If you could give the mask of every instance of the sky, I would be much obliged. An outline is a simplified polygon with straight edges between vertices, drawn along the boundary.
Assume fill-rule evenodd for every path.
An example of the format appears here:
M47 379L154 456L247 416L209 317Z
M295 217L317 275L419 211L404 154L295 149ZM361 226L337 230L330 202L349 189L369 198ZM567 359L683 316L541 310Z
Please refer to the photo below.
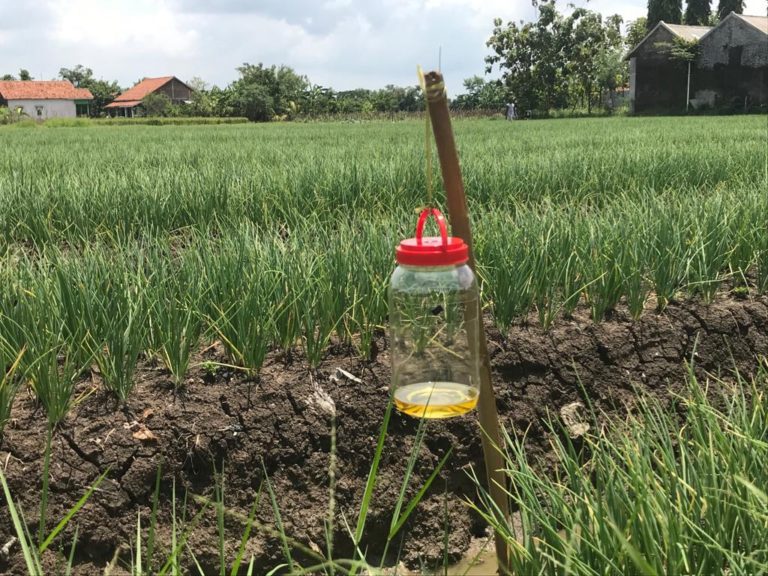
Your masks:
M60 68L81 64L92 69L96 77L117 81L125 88L144 77L174 75L185 81L197 76L211 85L225 86L238 77L236 68L244 63L291 66L297 73L307 76L312 83L340 90L356 88L379 88L388 84L415 85L417 64L428 70L442 68L450 96L463 92L462 80L485 71L484 57L490 52L485 43L493 29L493 19L498 17L505 21L535 20L536 10L528 0L0 0L0 74L18 74L19 68L27 68L35 79L55 79ZM576 0L572 2L607 15L619 13L626 22L646 14L646 0ZM764 14L764 0L747 0L745 14ZM567 2L561 1L560 9L565 11Z

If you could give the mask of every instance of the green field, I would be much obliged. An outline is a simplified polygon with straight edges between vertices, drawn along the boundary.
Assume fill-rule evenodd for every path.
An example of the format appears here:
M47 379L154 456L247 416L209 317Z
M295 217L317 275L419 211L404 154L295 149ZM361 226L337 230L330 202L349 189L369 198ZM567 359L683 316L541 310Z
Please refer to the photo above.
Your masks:
M422 123L256 125L217 127L152 127L1 130L0 197L0 253L3 257L0 320L11 350L19 350L31 325L44 350L58 344L79 356L119 335L138 350L158 350L181 381L189 350L201 339L223 338L235 363L256 371L267 348L301 345L314 365L333 334L346 341L361 333L360 352L365 355L372 330L386 322L386 286L397 240L410 235L417 207L426 203ZM768 288L768 189L764 117L571 120L543 122L459 121L456 128L487 304L501 328L535 310L544 326L586 301L597 321L623 300L635 317L651 302L661 309L684 290L710 300L724 278L763 292ZM110 383L122 398L129 382ZM178 341L181 326L187 340Z
M130 398L141 363L155 357L166 367L177 390L184 388L194 354L216 341L224 344L228 366L255 377L270 352L301 353L311 371L319 366L331 344L348 344L363 359L372 355L372 343L387 323L387 287L398 240L412 235L419 207L427 203L423 122L394 122L187 126L139 126L33 127L0 129L0 364L7 368L0 385L0 439L15 395L27 384L48 418L48 458L52 432L73 407L75 389L83 374L95 368L105 389L121 403ZM454 126L470 208L484 305L502 332L514 323L532 320L548 329L583 308L599 323L619 307L635 318L664 310L672 301L693 298L707 305L724 289L740 296L763 295L768 291L768 156L765 116L712 118L615 118L540 121L460 120ZM569 497L522 467L510 473L531 492L556 492L563 512L570 510ZM738 406L750 438L760 438L766 412L745 402ZM534 521L552 529L548 542L558 547L558 520L536 509ZM766 496L744 480L735 508ZM436 165L434 203L445 206ZM696 451L707 448L706 433L696 428ZM643 485L645 475L630 477L632 490ZM625 445L604 444L606 458ZM641 534L650 544L656 536L651 528ZM653 515L668 504L654 499ZM720 418L707 411L707 426ZM702 478L702 490L718 491ZM663 430L675 430L675 423L665 420ZM611 545L627 548L619 537Z

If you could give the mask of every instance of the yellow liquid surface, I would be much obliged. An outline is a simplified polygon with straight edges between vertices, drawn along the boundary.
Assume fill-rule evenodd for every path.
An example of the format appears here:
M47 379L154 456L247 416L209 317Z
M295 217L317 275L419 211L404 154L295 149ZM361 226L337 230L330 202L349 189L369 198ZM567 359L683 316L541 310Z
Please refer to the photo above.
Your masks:
M438 381L412 384L397 389L394 394L395 407L401 412L415 417L432 419L447 418L462 415L474 409L478 400L478 392L475 388L459 383Z

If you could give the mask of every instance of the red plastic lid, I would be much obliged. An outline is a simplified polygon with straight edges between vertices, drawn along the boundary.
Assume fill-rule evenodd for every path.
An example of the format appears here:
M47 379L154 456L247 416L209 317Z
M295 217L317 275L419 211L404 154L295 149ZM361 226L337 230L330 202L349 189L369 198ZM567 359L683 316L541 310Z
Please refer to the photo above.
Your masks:
M459 265L467 262L469 257L468 245L460 238L448 236L446 222L440 211L435 208L426 208L421 212L416 229L416 237L401 241L396 250L396 259L399 264L418 266L442 266ZM430 215L435 217L440 231L440 237L422 237L423 229L427 219Z

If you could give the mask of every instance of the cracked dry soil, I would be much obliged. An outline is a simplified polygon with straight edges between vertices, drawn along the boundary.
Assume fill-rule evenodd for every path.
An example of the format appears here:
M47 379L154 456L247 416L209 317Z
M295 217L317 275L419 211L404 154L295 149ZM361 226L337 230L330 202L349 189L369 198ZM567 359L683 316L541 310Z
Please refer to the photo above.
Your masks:
M157 471L161 465L157 552L164 560L170 546L172 488L175 481L179 517L185 493L212 498L216 470L223 471L225 508L246 517L267 472L276 495L286 532L306 548L325 547L323 522L327 515L331 429L327 406L318 400L317 386L331 396L336 408L337 444L335 558L350 557L353 551L341 515L354 526L388 396L389 361L385 338L379 336L375 360L366 363L341 346L331 349L320 368L312 374L299 354L287 365L278 353L271 354L256 380L221 367L212 375L198 367L191 369L185 390L175 393L168 373L150 361L141 364L134 392L122 407L98 387L98 375L90 374L77 387L83 396L54 436L50 478L49 529L57 522L106 468L110 470L100 487L65 530L61 542L71 542L76 525L79 531L74 572L79 575L103 573L106 565L118 558L113 574L122 574L135 533L138 512L147 527ZM741 301L724 294L708 307L689 301L671 304L664 313L648 311L636 322L620 309L605 322L593 324L584 308L545 332L532 322L515 324L504 336L487 323L495 392L502 422L510 431L527 432L528 454L543 467L551 466L544 421L566 404L588 398L598 410L619 414L631 405L636 384L663 397L685 385L685 362L693 358L696 374L731 374L734 368L750 378L768 351L768 296ZM455 449L447 465L405 527L401 559L411 567L442 561L444 525L450 522L449 559L460 560L473 538L485 534L484 524L461 501L476 495L466 472L471 465L482 472L482 453L475 415L445 421L430 422L416 468L413 486L420 486L449 447ZM20 391L0 447L0 460L15 498L32 529L37 525L46 419L29 394ZM381 553L418 423L415 419L393 413L363 546L373 558ZM216 517L209 508L192 531L188 544L206 573L218 573ZM279 538L256 530L247 544L247 557L254 556L259 575L283 562ZM235 515L226 516L226 553L233 559L244 527ZM0 574L26 574L18 543L6 558L0 555ZM274 526L274 516L264 489L255 517L265 526ZM0 516L0 547L14 535L5 505ZM44 555L49 573L58 573L63 558L60 549ZM221 349L214 347L197 356L197 360L224 360ZM187 498L187 519L201 508L199 501ZM338 367L357 377L361 383L342 375Z

